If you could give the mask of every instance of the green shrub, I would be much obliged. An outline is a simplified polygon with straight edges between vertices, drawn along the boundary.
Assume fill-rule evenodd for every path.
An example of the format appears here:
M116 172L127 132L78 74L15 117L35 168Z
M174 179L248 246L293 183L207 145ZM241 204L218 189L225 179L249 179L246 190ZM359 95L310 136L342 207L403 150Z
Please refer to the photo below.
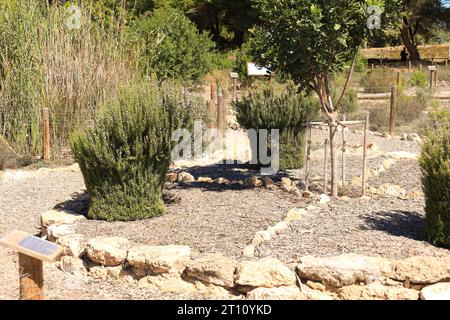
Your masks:
M414 71L411 76L410 80L410 84L413 86L422 87L422 88L427 86L428 84L428 77L426 73L422 71Z
M144 43L145 48L144 53L144 68L150 73L156 74L159 79L165 79L174 78L183 80L187 82L194 80L198 80L212 69L214 59L210 53L214 47L214 43L206 32L200 33L192 22L181 12L174 9L166 8L154 10L150 16L143 16L136 21L132 29ZM216 63L224 62L217 61Z
M355 90L351 88L347 89L340 103L339 108L340 113L344 114L348 114L356 112L358 109L358 103L357 94L356 90ZM336 90L333 90L332 93L333 101L338 101L336 100L340 97L340 93L342 89L339 89L339 96L337 95Z
M88 214L90 218L111 221L124 221L149 218L160 215L165 211L162 196L162 189L171 160L171 151L174 144L171 140L173 130L182 126L190 126L197 105L179 90L164 86L160 87L150 82L136 84L119 89L117 98L105 104L98 113L92 127L76 130L71 137L71 142L73 154L81 169L90 198Z
M242 128L247 129L268 129L280 129L280 169L292 169L302 167L304 162L305 136L305 131L304 124L318 116L319 106L317 99L297 93L296 88L291 85L285 90L279 94L274 93L272 89L267 87L261 90L252 90L249 95L245 96L233 105L236 115L237 121ZM258 157L257 163L261 164Z
M450 248L450 131L448 123L440 126L436 126L434 130L430 130L429 134L422 145L420 161L420 165L422 169L422 184L425 195L425 202L426 220L425 218L426 231L429 239L433 244Z
M364 86L365 92L372 93L383 93L391 91L391 86L396 83L396 73L391 70L387 68L378 68L373 70L369 70L361 79L361 86Z

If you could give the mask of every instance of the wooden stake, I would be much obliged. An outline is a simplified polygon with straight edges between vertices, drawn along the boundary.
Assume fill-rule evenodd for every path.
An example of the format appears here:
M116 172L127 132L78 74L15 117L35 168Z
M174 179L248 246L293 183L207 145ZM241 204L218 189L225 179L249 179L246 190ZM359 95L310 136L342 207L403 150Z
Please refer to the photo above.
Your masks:
M216 116L216 105L214 100L209 100L208 103L208 109L209 121L208 125L211 129L213 123Z
M227 128L228 130L228 110L227 106L228 102L228 91L227 89L223 89L222 91L223 103L222 101L223 107L222 106L223 118L223 132L225 135Z
M408 62L408 70L411 71L412 65L412 63L410 59Z
M44 300L43 271L43 263L41 260L19 253L19 265L20 287L20 300Z
M434 80L434 70L430 70L429 83L430 81L430 88L433 88Z
M368 144L367 137L368 139L369 121L370 113L367 113L365 121L364 133L363 152L363 160L362 179L362 195L364 196L366 192L366 182L367 162L367 150Z
M438 67L436 64L436 69L434 73L434 85L437 86L438 82Z
M233 101L236 102L237 100L237 78L233 78Z
M328 190L328 183L327 170L328 146L328 139L326 139L324 143L324 194L326 194Z
M396 116L397 110L396 112L397 106L397 88L394 86L392 86L391 91L391 95L390 114L389 133L391 135L393 134L396 126Z
M49 118L49 109L47 108L43 108L43 157L44 161L46 161L50 160L50 147Z
M397 71L397 82L396 80L397 84L397 87L401 86L400 85L400 73L401 72Z
M217 117L217 123L216 121L217 128L222 134L223 136L224 134L224 117L223 119L224 113L223 111L224 107L224 99L222 94L221 93L218 97Z
M215 84L211 84L210 99L215 103L217 100L217 89Z
M311 156L311 148L312 140L311 142L312 136L312 127L309 123L307 128L308 132L307 143L306 155L305 174L305 191L308 191L309 189L309 163Z
M338 167L336 151L335 144L335 134L337 131L337 127L336 123L332 123L330 126L330 150L331 172L331 196L333 197L337 197L338 195L338 182L337 184L338 176Z
M346 133L345 131L346 127L342 127L342 163L341 167L342 173L341 171L342 181L342 186L344 187L346 183L345 184L346 178L345 172L346 168L345 163L346 143ZM345 113L343 116L343 121L347 120L346 119Z

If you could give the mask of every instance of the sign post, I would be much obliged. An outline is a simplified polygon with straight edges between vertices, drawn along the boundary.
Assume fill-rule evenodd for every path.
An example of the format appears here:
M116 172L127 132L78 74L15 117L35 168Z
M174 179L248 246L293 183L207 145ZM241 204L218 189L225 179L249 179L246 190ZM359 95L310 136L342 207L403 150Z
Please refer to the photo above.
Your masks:
M44 294L43 261L51 262L57 259L62 254L63 250L61 246L21 231L13 231L0 239L0 244L18 252L19 256L19 270L20 292L20 300L44 300Z
M238 77L239 77L237 72L232 72L231 71L230 76L233 80L233 101L236 102L237 100L237 81Z

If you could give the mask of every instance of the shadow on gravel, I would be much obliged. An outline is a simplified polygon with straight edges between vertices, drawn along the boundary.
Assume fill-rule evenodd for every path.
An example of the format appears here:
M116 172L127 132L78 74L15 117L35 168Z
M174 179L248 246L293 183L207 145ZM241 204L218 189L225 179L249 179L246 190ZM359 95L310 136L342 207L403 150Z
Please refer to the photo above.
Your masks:
M172 172L180 172L182 171L187 172L194 176L195 179L202 177L214 179L223 178L229 181L228 183L218 184L220 183L211 183L195 182L176 186L178 188L184 189L199 188L208 191L222 192L229 190L238 190L253 189L253 187L244 186L239 183L246 179L255 176L261 176L260 170L254 166L247 163L241 164L236 163L232 164L219 163L217 164L202 166L196 166L174 171ZM276 176L266 176L276 182L280 182L282 177L288 177L288 174L280 171ZM175 188L175 186L169 187L168 189Z
M416 240L425 240L424 229L424 219L422 215L417 212L411 211L382 211L380 212L372 213L363 217L365 224L361 226L362 229L369 230L380 230L395 236L400 236Z
M87 192L77 192L73 194L72 194L70 199L67 200L58 204L53 208L62 211L66 211L70 213L82 214L83 215L87 216L88 212L88 210L89 196Z

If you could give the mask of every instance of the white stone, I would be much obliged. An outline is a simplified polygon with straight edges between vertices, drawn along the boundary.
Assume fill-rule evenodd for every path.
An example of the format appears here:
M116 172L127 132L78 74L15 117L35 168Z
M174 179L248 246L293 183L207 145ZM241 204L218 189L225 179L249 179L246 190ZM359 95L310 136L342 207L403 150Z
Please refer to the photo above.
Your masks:
M255 252L255 247L253 245L250 245L246 246L243 250L243 256L246 257L253 257Z
M236 270L235 279L235 283L241 286L252 287L266 287L291 286L296 284L296 278L295 273L277 259L271 258L264 258L257 261L244 261L239 264Z
M61 237L66 236L71 234L75 234L75 232L76 226L72 224L64 224L60 225L55 224L51 225L47 228L47 233L49 240L53 241Z
M390 152L386 153L386 155L392 158L397 160L400 159L408 159L415 160L418 158L418 154L413 153L404 151L396 151L394 152Z
M285 221L280 221L282 222L278 222L273 228L274 231L278 234L279 234L283 231L287 229L289 226L287 222Z
M162 246L144 246L135 247L130 249L128 255L128 262L132 267L146 269L158 274L167 273L182 273L186 265L190 259L191 249L187 246L174 245Z
M439 283L424 287L421 291L420 296L422 300L450 300L450 282L441 282L443 283Z
M260 230L262 231L258 231L255 235L255 237L261 236L264 241L270 241L272 238L271 234L269 230Z
M339 256L318 258L310 256L307 256L300 259L301 263L297 267L297 273L301 279L309 280L322 283L322 284L338 288L344 286L346 286L361 282L368 283L382 278L391 271L392 265L388 260L382 258L361 256L354 254L344 254Z
M87 275L87 270L82 260L77 257L69 256L62 256L59 261L58 261L54 264L61 270L68 273L75 275Z
M195 178L189 173L185 172L180 172L178 175L178 183L183 184L195 182Z
M432 284L450 279L450 255L444 257L418 256L407 258L402 260L396 261L394 270L390 276L390 278L400 281L408 281L414 284Z
M299 220L306 214L306 210L302 209L291 209L287 214L284 220L286 222L298 221Z
M379 282L375 282L365 286L357 285L352 285L344 287L338 290L338 295L340 299L347 300L418 300L419 296L419 292L415 290L406 288L399 286L388 286L384 285Z
M54 210L50 210L41 214L41 222L43 227L46 228L51 225L54 224L60 225L63 224L72 224L78 221L82 221L87 219L83 215L62 211Z
M321 205L327 204L331 202L331 198L327 195L325 194L321 194L320 197L319 204L323 204Z
M388 196L403 198L406 196L406 190L397 185L387 183L382 185L378 188L378 193L381 194Z
M186 276L193 279L199 280L205 283L231 288L234 287L234 275L237 264L237 261L226 257L221 254L211 254L195 260L187 264L185 271Z
M127 239L119 237L98 237L88 241L86 245L86 251L88 256L91 260L104 266L116 266L122 264L127 258L129 243Z
M80 234L71 234L69 235L63 236L57 239L56 243L60 245L64 248L64 254L76 257L80 257L85 254L85 245L86 245L84 236Z

